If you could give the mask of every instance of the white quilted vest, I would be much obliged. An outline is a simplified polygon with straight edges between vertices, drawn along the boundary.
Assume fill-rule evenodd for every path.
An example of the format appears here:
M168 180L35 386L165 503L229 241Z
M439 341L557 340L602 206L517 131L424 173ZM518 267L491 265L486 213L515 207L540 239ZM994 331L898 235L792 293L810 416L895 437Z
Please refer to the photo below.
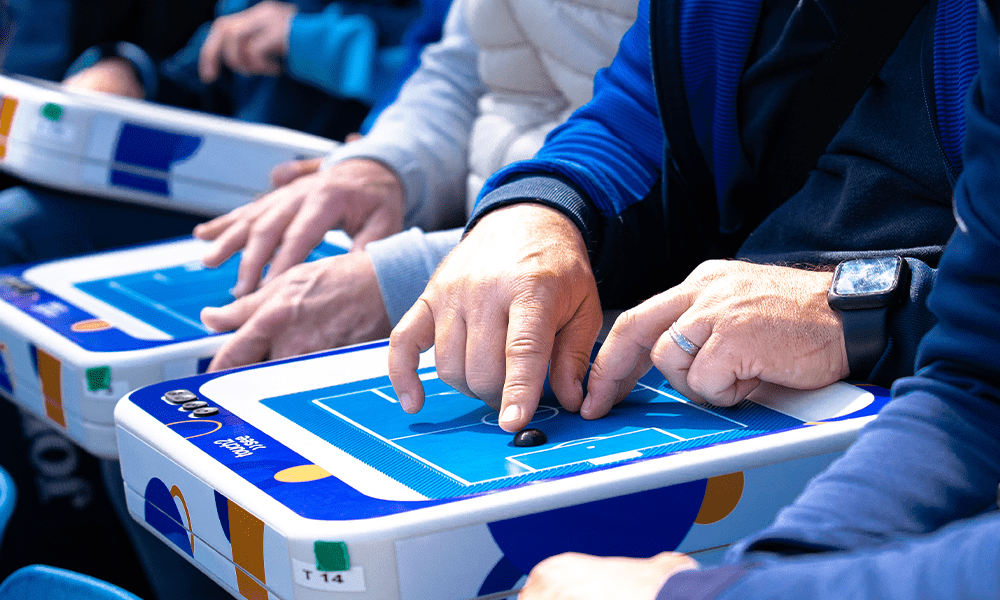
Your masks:
M501 167L516 161L531 158L542 145L547 134L592 97L593 79L598 70L609 65L616 54L621 38L636 19L638 0L468 0L466 18L473 38L479 47L479 74L490 91L479 100L479 115L474 123L469 151L467 210L468 214L486 178Z

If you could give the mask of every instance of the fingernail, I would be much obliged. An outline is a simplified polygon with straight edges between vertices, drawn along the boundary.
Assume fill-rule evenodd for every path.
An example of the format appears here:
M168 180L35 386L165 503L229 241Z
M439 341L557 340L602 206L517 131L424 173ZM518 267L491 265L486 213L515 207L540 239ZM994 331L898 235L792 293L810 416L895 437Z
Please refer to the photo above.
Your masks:
M406 413L411 413L413 406L413 401L409 394L405 394L398 395L398 400L400 405Z
M589 393L584 399L580 409L580 413L584 418L588 418L588 416L591 412L592 398Z
M521 413L520 407L515 404L507 406L500 415L499 422L504 423L514 422L520 419Z

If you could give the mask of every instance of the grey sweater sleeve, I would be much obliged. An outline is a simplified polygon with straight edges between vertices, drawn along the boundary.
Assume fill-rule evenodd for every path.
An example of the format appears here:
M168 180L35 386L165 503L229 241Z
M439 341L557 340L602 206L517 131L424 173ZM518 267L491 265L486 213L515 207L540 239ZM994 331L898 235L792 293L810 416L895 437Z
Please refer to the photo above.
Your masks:
M394 327L410 307L416 302L436 268L444 258L461 240L463 229L459 228L431 233L426 233L416 228L412 228L379 241L369 243L366 248L373 263L382 297L391 322Z
M366 158L382 162L399 176L404 190L404 226L417 226L429 231L458 225L465 222L466 181L468 172L468 147L474 120L478 113L478 99L486 91L478 72L478 48L472 39L465 20L465 0L454 0L446 21L442 40L427 47L422 54L420 65L401 90L397 100L383 111L368 134L362 140L338 147L323 163L324 170L345 159Z

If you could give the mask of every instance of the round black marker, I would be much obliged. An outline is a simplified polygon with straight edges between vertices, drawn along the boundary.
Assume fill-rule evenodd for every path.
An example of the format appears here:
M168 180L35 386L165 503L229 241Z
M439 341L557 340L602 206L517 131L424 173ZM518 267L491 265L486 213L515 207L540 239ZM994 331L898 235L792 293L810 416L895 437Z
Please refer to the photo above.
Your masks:
M514 446L523 447L533 447L542 445L547 442L547 436L541 430L533 428L529 428L517 432L514 436L513 442Z
M208 406L208 402L201 400L195 400L184 403L180 408L185 411L193 411L199 408L203 407Z

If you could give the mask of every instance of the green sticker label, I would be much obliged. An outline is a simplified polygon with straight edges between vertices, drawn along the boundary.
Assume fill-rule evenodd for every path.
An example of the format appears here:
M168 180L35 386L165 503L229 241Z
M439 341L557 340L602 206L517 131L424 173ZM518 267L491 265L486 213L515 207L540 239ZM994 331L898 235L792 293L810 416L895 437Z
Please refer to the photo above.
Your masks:
M314 544L314 551L316 559L316 568L320 571L346 571L350 570L350 561L347 549L346 543L342 542L336 542L316 541Z
M57 104L51 103L46 103L41 110L41 115L45 118L52 121L59 121L63 114L63 107Z
M100 366L86 369L86 375L88 390L93 391L106 390L110 390L111 384L111 372L109 366Z

